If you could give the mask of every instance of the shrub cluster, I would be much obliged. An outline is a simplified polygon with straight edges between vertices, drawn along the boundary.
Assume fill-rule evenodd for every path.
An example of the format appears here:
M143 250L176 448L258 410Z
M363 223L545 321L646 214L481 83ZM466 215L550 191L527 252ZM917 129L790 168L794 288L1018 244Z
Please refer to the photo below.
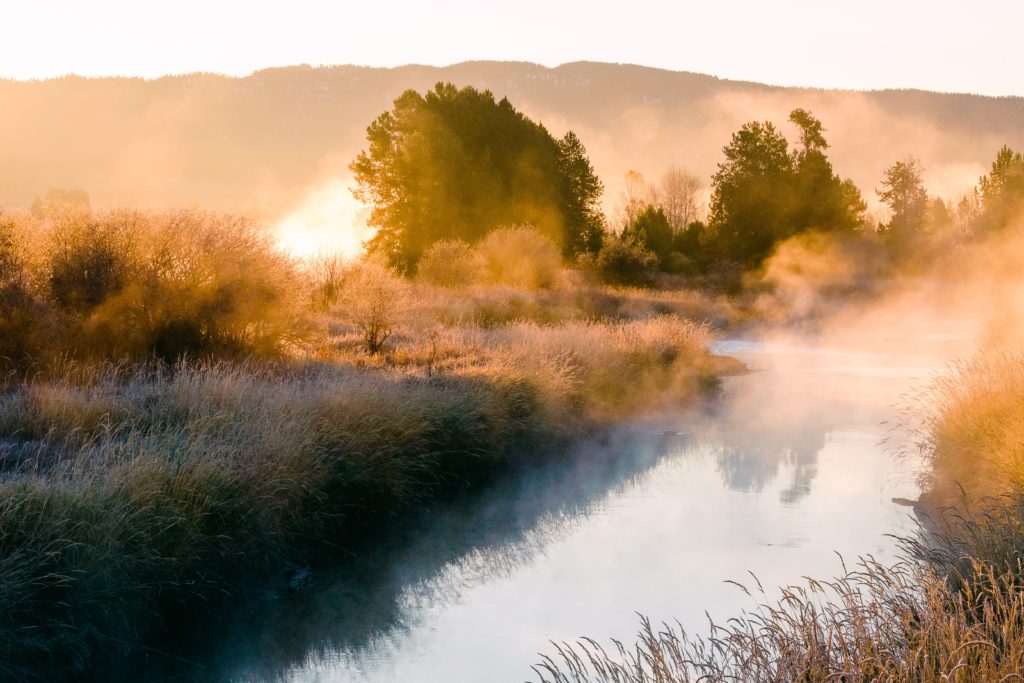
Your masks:
M79 206L56 205L39 216L14 214L0 218L0 311L0 352L5 364L19 367L64 356L85 359L157 357L170 362L185 356L273 356L306 334L300 305L300 277L293 263L275 249L271 239L249 220L235 216L194 211L151 213L124 210L96 213Z
M487 284L503 285L526 290L550 289L557 285L563 272L561 252L551 238L528 226L495 229L474 247L460 240L447 240L434 243L424 254L418 265L418 276L422 281L441 287L456 288Z

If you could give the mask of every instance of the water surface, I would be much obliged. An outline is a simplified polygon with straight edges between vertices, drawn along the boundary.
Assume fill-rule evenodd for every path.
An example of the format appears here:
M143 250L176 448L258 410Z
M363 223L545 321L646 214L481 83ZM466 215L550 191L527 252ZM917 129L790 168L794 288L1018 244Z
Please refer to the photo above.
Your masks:
M707 631L706 611L723 620L754 603L726 578L752 585L753 572L773 597L777 585L799 582L802 576L832 577L841 571L839 554L851 561L867 553L883 561L897 558L898 548L891 536L913 529L911 512L891 499L917 497L913 451L897 459L899 405L961 348L957 340L934 335L905 340L829 346L797 339L774 343L733 340L718 343L717 351L743 359L753 372L727 380L724 397L710 415L682 414L625 426L605 439L581 445L572 456L501 483L478 498L433 515L419 528L333 576L321 574L300 597L280 600L223 653L218 668L234 681L317 681L428 682L528 680L539 652L551 652L550 641L588 635L631 640L638 626L637 611L659 620L677 620L694 634Z

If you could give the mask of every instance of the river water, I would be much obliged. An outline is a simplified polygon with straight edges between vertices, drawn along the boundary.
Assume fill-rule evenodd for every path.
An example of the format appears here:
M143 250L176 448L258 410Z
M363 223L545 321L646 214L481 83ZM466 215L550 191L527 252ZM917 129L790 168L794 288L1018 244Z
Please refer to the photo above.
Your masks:
M551 465L513 477L474 500L430 516L429 521L334 575L320 575L299 596L280 599L238 629L239 636L218 647L217 679L234 681L383 682L532 681L531 665L557 641L585 635L631 641L638 627L638 612L657 620L678 620L691 634L707 632L707 612L721 622L755 603L727 579L751 585L755 574L772 597L779 585L799 582L802 576L831 577L841 572L840 555L850 561L867 554L884 561L897 558L897 544L889 535L913 530L912 510L892 502L893 497L916 499L918 462L897 429L899 410L945 361L963 351L961 342L937 336L898 340L876 337L829 345L800 339L773 342L730 340L717 343L715 351L742 359L752 372L727 379L722 400L711 411L630 424Z

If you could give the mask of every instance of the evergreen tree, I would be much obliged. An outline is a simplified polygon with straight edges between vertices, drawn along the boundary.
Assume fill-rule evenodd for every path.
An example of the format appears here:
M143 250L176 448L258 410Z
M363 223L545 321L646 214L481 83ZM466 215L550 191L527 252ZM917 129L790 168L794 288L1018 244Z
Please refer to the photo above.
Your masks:
M731 143L724 148L725 158L712 178L713 188L709 218L709 228L718 257L752 267L769 255L776 242L788 236L791 231L789 217L794 175L793 160L789 153L787 141L770 122L750 122L732 136Z
M655 255L663 265L673 250L673 231L665 213L660 207L648 204L622 233L623 240L636 244Z
M573 131L569 131L558 143L559 158L559 171L566 186L563 195L566 201L564 209L566 241L563 250L568 257L583 253L597 253L602 246L605 230L605 218L599 203L605 187L595 173L582 143Z
M981 208L981 226L983 230L990 231L1002 229L1019 217L1024 217L1024 155L1005 146L999 150L988 175L979 179L979 192Z
M791 220L795 229L800 231L813 230L828 232L851 232L863 226L863 214L867 207L858 188L849 180L843 180L838 177L825 153L829 146L824 137L824 129L820 121L804 109L795 109L790 116L790 121L800 128L800 145L794 153L795 185L795 198Z
M902 256L908 255L924 236L928 213L928 196L923 184L920 162L912 157L906 160L896 162L886 170L881 186L877 191L880 200L889 207L891 214L890 222L879 225L879 230L884 235L894 252Z

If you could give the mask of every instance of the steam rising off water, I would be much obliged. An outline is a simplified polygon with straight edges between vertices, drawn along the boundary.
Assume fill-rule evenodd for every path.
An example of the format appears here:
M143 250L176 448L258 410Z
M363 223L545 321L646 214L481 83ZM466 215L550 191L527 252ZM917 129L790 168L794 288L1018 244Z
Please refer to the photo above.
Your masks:
M312 592L282 607L262 633L229 655L228 673L233 680L363 681L523 680L550 641L600 633L629 641L637 626L636 611L658 620L678 619L691 633L706 633L705 609L723 619L756 605L726 578L753 586L752 571L773 597L778 585L799 582L802 576L830 577L840 572L839 552L850 563L866 553L884 561L897 557L896 542L886 535L913 529L912 513L890 499L917 497L913 456L893 457L899 445L892 430L900 397L952 357L967 351L967 341L935 335L903 338L881 335L844 345L801 338L720 342L718 351L745 359L754 372L728 380L723 403L709 415L683 415L626 426L602 441L583 445L568 459L503 483L474 502L441 513L407 536L412 540L367 559L357 580L349 567L336 578L320 576ZM253 641L276 646L255 651Z

